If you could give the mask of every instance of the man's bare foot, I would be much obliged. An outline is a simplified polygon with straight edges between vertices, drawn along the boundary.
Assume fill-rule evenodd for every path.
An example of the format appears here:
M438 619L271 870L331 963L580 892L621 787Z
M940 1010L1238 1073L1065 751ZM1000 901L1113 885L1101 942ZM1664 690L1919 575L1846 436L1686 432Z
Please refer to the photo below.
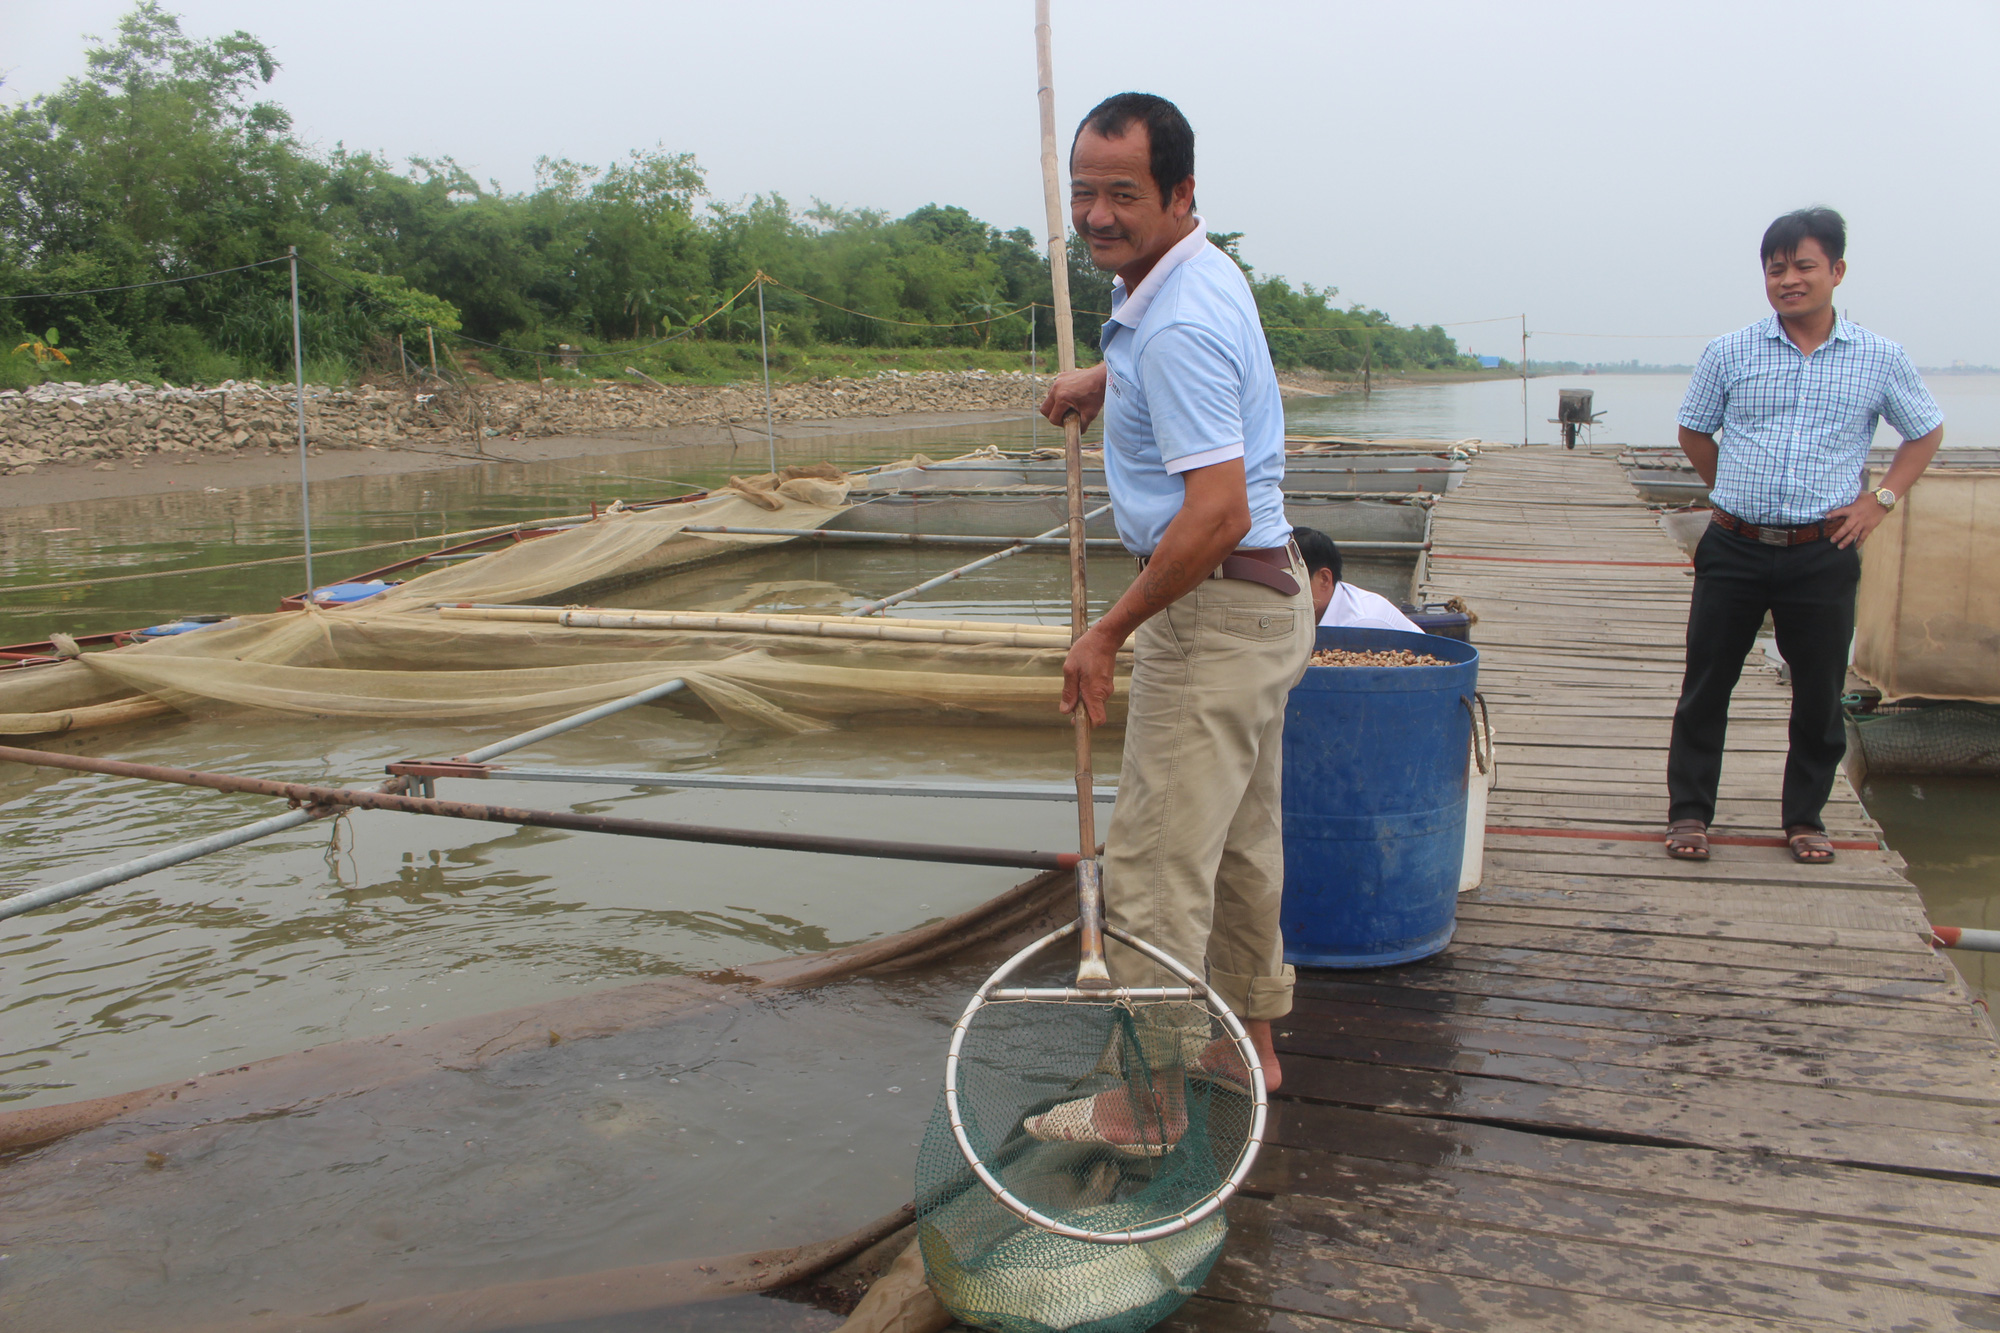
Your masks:
M1271 1021L1265 1020L1253 1020L1245 1023L1246 1030L1258 1055L1262 1070L1267 1094L1277 1091L1282 1081L1282 1072L1273 1041Z
M1211 1041L1198 1060L1194 1072L1248 1096L1249 1074L1235 1041L1225 1036ZM1274 1091L1281 1081L1282 1075L1273 1046L1269 1022L1249 1022L1244 1025L1258 1056L1267 1094Z

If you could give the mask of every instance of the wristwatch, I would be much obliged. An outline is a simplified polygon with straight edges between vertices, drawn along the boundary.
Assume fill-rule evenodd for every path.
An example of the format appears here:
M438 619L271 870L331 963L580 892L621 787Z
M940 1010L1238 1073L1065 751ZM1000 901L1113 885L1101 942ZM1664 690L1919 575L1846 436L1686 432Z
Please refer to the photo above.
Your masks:
M1893 510L1898 500L1898 496L1890 489L1883 487L1872 491L1873 496L1885 510Z

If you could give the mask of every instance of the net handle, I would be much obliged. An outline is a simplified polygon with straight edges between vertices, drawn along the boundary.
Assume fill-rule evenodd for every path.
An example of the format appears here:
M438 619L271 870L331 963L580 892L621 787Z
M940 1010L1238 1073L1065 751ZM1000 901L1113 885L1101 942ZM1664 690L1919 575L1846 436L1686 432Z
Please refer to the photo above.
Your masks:
M1033 956L1078 932L1083 922L1074 921L1029 944L1002 964L976 992L955 1024L947 1055L943 1089L948 1120L958 1148L973 1173L1001 1205L1024 1221L1056 1234L1088 1242L1130 1244L1161 1239L1188 1230L1221 1209L1246 1180L1261 1147L1268 1113L1268 1099L1260 1059L1241 1022L1200 977L1159 949L1108 924L1103 928L1109 937L1147 956L1186 984L1187 998L1207 999L1249 1070L1252 1099L1251 1123L1244 1147L1226 1180L1200 1202L1148 1227L1102 1232L1077 1227L1050 1217L1014 1195L980 1159L962 1119L958 1088L959 1062L970 1021L990 1000L1014 996L1096 1002L1141 999L1181 998L1170 988L1116 988L1098 991L1067 987L1008 990L1001 985Z

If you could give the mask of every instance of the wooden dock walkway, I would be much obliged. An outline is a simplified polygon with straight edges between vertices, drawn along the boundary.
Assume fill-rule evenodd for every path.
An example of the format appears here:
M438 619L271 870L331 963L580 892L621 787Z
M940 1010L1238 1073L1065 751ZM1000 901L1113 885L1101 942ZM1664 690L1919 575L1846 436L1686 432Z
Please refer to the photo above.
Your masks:
M1482 887L1461 899L1456 939L1438 959L1380 972L1302 974L1297 1009L1280 1027L1285 1079L1252 1196L1232 1204L1232 1246L1202 1294L1166 1327L1181 1329L1633 1330L2000 1329L2000 1045L1951 966L1924 943L1925 912L1894 851L1842 848L1833 867L1796 866L1778 845L1719 845L1705 866L1663 856L1665 748L1679 679L1690 570L1611 460L1540 447L1488 452L1437 509L1428 594L1468 600L1500 754ZM1736 696L1718 824L1720 834L1775 839L1788 692L1772 669L1752 666ZM1827 815L1835 839L1877 847L1879 832L1843 779Z

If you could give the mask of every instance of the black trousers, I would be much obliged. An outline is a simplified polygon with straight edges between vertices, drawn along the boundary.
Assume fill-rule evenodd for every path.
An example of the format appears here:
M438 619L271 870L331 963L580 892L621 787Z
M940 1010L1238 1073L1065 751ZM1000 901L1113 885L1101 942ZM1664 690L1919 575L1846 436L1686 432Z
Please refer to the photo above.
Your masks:
M1767 611L1773 619L1778 649L1790 668L1792 691L1788 753L1782 787L1782 825L1822 828L1821 815L1846 748L1840 699L1844 691L1860 566L1859 547L1840 549L1827 539L1789 547L1767 545L1711 525L1697 547L1682 692L1674 716L1668 764L1670 819L1713 821L1725 746L1729 700Z

